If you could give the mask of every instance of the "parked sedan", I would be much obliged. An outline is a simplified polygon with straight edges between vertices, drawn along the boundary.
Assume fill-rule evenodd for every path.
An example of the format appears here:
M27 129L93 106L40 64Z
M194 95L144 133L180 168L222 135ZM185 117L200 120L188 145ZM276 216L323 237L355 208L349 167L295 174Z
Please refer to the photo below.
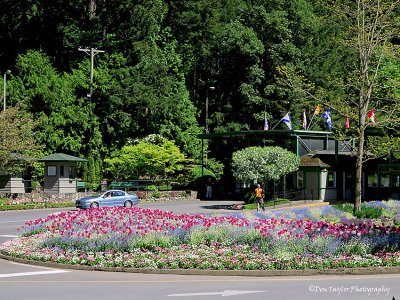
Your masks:
M138 200L137 196L129 194L123 191L119 190L108 190L97 194L92 195L92 196L80 199L76 201L75 206L78 208L85 209L101 207L110 207L117 206L132 207L132 205L138 204Z

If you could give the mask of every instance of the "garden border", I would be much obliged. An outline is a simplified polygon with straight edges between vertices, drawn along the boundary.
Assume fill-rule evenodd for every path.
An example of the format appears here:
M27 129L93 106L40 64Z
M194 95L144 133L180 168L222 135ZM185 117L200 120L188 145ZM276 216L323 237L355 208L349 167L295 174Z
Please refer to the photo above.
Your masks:
M285 276L304 276L327 275L369 275L392 274L400 274L400 267L375 267L353 268L323 269L288 270L214 270L192 269L155 269L135 268L113 267L90 266L84 265L76 265L47 262L26 259L5 255L0 252L0 259L31 265L40 266L50 268L55 268L92 271L119 272L133 273L154 274L194 275L213 276L237 276L260 277Z

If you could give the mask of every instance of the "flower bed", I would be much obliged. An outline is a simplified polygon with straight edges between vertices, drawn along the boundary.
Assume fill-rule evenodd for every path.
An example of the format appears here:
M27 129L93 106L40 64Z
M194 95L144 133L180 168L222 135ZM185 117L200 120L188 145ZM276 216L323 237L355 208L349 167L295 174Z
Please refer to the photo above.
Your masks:
M74 264L133 267L140 268L189 268L212 269L304 269L373 266L400 266L400 229L395 227L386 227L369 224L346 224L300 219L269 218L268 214L238 214L227 216L180 215L169 212L133 207L135 208L108 208L74 212L66 212L29 222L19 230L22 237L4 244L0 248L1 253L17 257Z
M74 207L75 202L60 202L53 198L43 198L39 197L34 199L25 198L5 199L7 198L0 199L0 211L7 210L22 210L42 208L46 208L69 207Z

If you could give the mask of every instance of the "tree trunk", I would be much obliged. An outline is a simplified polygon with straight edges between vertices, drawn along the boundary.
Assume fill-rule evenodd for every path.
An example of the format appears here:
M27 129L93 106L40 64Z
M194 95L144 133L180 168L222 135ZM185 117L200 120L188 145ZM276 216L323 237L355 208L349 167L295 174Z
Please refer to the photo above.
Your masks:
M362 176L364 157L365 132L365 117L368 106L364 104L360 110L359 119L359 143L357 148L356 169L356 179L355 194L354 211L358 211L361 209L362 193ZM364 96L363 89L361 89L360 100L361 103L364 102L363 99Z
M96 4L95 0L89 0L89 20L91 20L95 17L96 11Z
M364 135L363 131L361 135L360 133L360 139L359 144L357 150L356 171L356 177L355 196L354 211L358 211L361 209L362 191L362 175L363 159Z

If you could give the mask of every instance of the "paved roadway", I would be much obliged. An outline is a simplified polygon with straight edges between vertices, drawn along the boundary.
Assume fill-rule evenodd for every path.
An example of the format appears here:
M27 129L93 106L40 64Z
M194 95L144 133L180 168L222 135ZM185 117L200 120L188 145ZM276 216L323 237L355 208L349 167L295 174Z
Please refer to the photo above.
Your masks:
M285 277L267 277L257 278L251 277L159 275L109 272L53 269L26 265L0 260L0 299L139 299L143 300L150 299L219 299L223 297L229 297L233 299L305 299L309 300L318 299L400 299L400 274L386 275L356 276L333 276ZM18 227L22 226L25 221L45 217L49 214L69 209L49 209L40 210L0 212L0 243L16 236ZM147 203L141 205L142 207L157 208L182 213L203 213L228 212L224 208L232 202L179 201L181 202Z

